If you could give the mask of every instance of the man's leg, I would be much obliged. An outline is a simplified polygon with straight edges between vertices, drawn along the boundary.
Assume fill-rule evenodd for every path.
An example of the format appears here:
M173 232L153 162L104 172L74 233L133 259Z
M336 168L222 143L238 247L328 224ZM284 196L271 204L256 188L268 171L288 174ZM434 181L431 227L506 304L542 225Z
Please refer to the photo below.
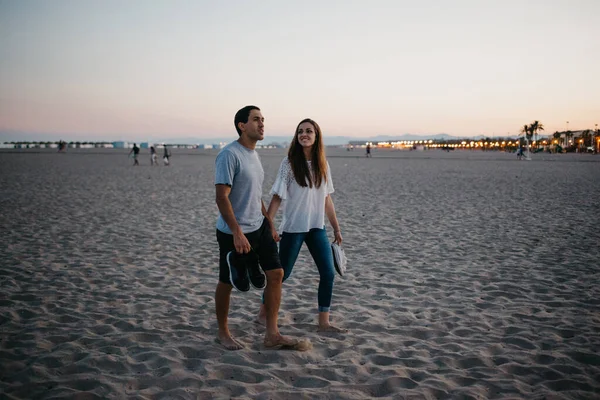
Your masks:
M274 241L267 223L266 222L262 225L259 239L259 243L256 247L259 255L259 262L265 273L267 280L267 284L264 293L265 298L266 320L266 331L264 341L265 346L269 347L290 346L294 346L298 344L298 340L282 336L279 331L277 324L278 318L278 314L281 301L281 292L284 273L279 257L277 245Z
M278 334L278 328L277 324L279 307L281 302L281 292L283 276L283 269L276 269L274 270L266 271L267 281L267 285L264 292L265 298L266 321L267 337Z
M227 264L226 257L228 252L234 249L233 236L221 232L217 230L217 240L219 247L219 279L215 294L215 308L218 325L218 329L217 340L226 348L230 350L237 350L244 347L232 337L228 327L228 315L230 303L231 292L233 287L229 281L229 268Z
M277 325L279 308L281 300L281 292L283 276L284 274L283 269L279 268L277 269L265 271L267 278L267 285L265 291L266 323L266 331L264 340L264 344L268 347L282 346L293 346L297 344L297 340L281 335Z
M244 347L232 337L228 327L228 316L232 286L222 282L218 282L215 297L216 312L218 324L218 335L217 337L220 343L229 350L237 350Z
M283 232L279 247L279 255L282 267L284 271L283 282L284 282L290 277L292 270L297 258L306 234L304 233L289 233ZM263 301L261 305L257 319L259 323L266 325L266 320L265 291L263 294Z

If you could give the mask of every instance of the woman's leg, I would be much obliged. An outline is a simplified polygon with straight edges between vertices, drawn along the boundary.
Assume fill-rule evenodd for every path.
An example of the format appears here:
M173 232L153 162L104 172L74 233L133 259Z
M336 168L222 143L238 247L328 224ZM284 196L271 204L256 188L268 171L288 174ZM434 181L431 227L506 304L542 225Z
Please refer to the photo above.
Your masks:
M279 252L281 264L284 270L284 275L283 282L290 277L295 263L298 257L302 245L305 240L307 233L289 233L283 232L279 246Z
M325 229L311 229L307 235L305 240L308 248L318 269L320 277L318 292L319 330L323 331L342 332L342 329L332 326L329 321L329 316L335 273L331 246Z
M307 233L289 233L283 232L279 245L279 253L281 264L284 270L283 282L285 282L292 272L293 267L296 261L303 242ZM264 323L266 320L266 310L264 304L265 300L263 291L262 304L257 318L259 322Z

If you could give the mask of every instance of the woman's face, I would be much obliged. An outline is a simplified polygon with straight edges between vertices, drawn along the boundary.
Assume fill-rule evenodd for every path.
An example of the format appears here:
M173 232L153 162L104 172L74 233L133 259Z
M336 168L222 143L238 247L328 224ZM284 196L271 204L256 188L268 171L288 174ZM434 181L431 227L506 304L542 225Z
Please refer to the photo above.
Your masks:
M312 147L315 142L316 138L316 134L314 126L309 122L305 122L300 124L296 133L299 144L304 148L308 148Z

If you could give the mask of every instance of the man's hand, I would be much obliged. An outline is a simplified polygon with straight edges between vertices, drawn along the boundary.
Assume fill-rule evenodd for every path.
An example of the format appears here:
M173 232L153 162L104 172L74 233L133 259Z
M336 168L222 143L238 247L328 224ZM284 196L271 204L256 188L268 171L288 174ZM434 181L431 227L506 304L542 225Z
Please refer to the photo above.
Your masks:
M270 224L272 236L274 240L276 243L280 241L280 237L276 229L275 228L273 223Z
M250 252L251 250L251 246L246 237L243 233L239 232L240 233L234 233L233 236L234 246L237 253L241 254L245 254Z

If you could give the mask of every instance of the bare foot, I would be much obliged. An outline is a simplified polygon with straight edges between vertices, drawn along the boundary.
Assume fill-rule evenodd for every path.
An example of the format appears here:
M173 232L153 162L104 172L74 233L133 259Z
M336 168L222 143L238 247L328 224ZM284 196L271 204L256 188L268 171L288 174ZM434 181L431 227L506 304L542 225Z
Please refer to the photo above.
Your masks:
M264 344L267 349L287 350L298 351L307 351L313 348L312 343L307 339L302 339L300 340L294 339L280 335L279 334L275 340L270 340L265 338Z
M270 348L274 348L283 346L286 347L292 347L297 345L299 341L296 339L288 337L278 334L279 335L268 337L270 336L265 336L264 343L265 347Z
M216 340L216 341L222 345L228 350L239 350L244 348L244 346L229 335L219 335Z
M318 326L317 332L331 333L347 333L348 331L349 330L337 327L336 327L332 325L326 325L322 326Z
M262 306L256 318L255 322L263 326L266 326L266 312L265 312L263 307Z

